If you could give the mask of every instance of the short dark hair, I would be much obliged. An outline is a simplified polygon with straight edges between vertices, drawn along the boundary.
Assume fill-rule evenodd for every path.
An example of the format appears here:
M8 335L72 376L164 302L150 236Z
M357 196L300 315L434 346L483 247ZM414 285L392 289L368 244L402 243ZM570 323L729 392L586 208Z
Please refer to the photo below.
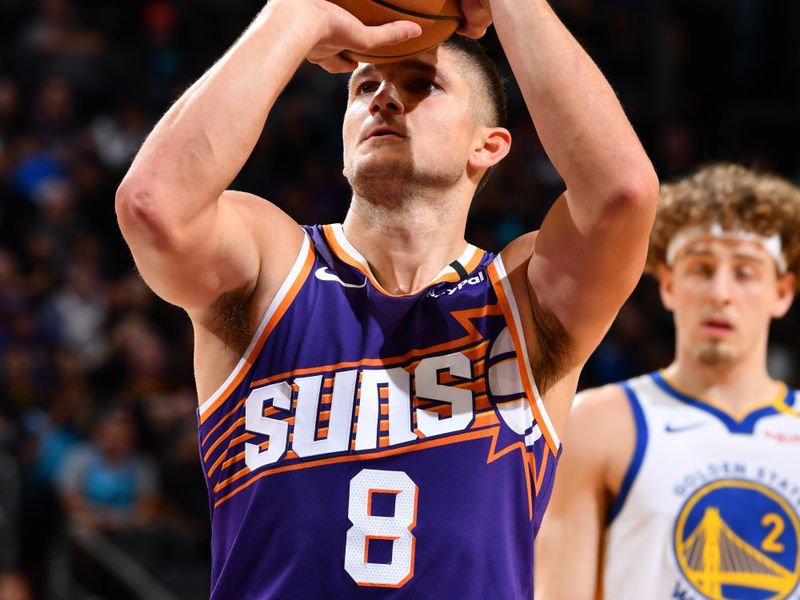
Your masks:
M441 46L459 53L467 59L477 72L490 103L491 111L489 125L493 127L507 127L508 120L507 97L505 89L505 80L500 73L495 63L488 55L480 43L473 39L458 34L454 34L442 43ZM480 181L475 192L476 196L484 188L490 176L495 169L496 165L487 169Z
M494 62L488 55L480 43L473 39L458 34L454 34L442 43L442 47L458 52L467 57L478 73L491 104L492 110L490 126L507 127L508 118L507 109L507 98L505 88L505 81Z

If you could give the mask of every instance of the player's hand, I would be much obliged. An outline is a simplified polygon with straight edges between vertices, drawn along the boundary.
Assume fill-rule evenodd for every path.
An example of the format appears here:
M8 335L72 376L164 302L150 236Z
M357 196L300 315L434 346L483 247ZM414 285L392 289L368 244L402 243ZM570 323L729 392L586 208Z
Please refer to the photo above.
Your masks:
M492 17L489 4L489 0L461 0L461 8L465 18L463 23L458 28L457 33L464 35L471 38L477 39L483 36L492 22Z
M367 26L349 12L326 0L303 0L319 24L319 34L317 42L306 58L311 62L317 64L329 72L334 73L348 72L354 70L358 63L339 55L344 49L367 53L374 48L386 45L397 44L421 35L421 28L415 23L408 21L397 21L378 26Z

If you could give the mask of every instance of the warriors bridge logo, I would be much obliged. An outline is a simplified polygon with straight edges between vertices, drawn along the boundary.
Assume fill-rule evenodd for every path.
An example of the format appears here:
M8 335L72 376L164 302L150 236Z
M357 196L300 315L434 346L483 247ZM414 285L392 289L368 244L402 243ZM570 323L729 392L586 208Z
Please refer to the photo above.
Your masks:
M700 488L689 498L682 508L675 528L674 549L680 571L697 592L713 600L733 599L784 600L796 590L800 574L800 522L794 509L784 498L763 484L749 481L732 479L715 481Z

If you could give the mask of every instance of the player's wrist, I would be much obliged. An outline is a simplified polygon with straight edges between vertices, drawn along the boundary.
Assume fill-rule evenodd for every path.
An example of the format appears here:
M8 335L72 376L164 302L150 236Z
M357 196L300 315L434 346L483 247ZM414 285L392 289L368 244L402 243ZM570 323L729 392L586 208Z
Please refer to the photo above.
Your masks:
M324 18L324 12L321 8L319 0L270 0L256 18L256 27L260 29L268 25L277 25L279 30L291 32L305 40L312 45L324 37L329 27Z

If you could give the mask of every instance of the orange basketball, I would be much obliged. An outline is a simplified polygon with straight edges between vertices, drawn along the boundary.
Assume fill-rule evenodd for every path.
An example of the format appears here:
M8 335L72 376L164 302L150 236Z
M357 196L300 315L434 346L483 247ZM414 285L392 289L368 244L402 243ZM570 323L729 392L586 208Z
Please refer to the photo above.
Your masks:
M397 20L406 20L415 22L421 26L422 34L418 37L396 45L385 46L372 49L368 54L351 51L343 52L347 57L360 62L382 63L405 59L435 47L454 33L463 17L459 0L330 0L354 15L367 25L378 25Z

